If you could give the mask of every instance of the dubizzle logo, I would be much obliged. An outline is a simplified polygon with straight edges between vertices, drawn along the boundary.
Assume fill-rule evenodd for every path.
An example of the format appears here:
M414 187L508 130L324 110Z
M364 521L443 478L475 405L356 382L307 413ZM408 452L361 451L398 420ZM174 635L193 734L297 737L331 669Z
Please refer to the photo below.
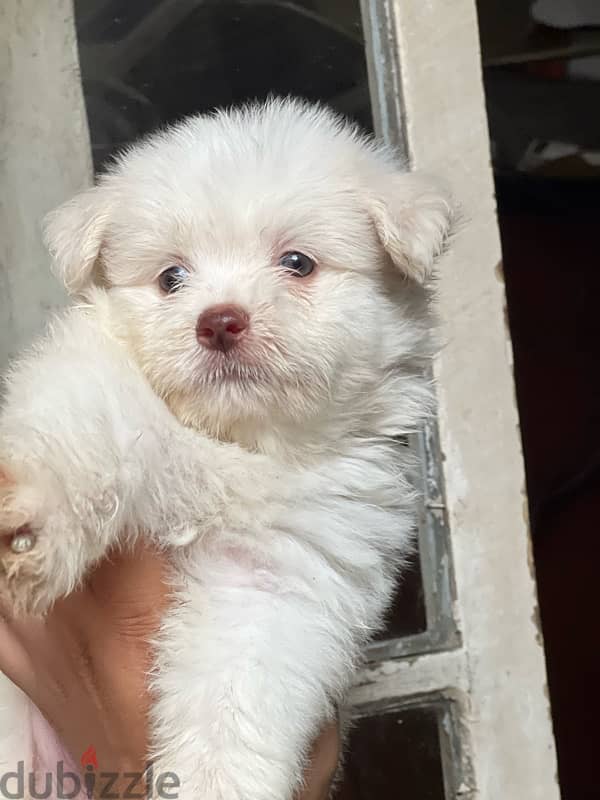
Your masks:
M95 747L91 744L80 757L81 775L65 770L64 761L57 762L55 771L43 773L39 772L26 773L24 761L19 761L16 766L16 770L0 774L0 800L24 800L31 797L38 800L80 800L84 798L104 800L151 800L155 798L162 800L177 800L180 781L175 773L165 772L155 776L152 762L147 764L144 772L100 772L98 759Z
M81 765L85 770L87 767L91 767L97 771L99 768L96 751L93 745L90 745L86 751L82 755L80 761Z
M96 780L96 771L99 769L96 751L93 745L90 745L80 758L80 763L84 770L83 777L83 782L85 786L86 794L89 800L94 796Z

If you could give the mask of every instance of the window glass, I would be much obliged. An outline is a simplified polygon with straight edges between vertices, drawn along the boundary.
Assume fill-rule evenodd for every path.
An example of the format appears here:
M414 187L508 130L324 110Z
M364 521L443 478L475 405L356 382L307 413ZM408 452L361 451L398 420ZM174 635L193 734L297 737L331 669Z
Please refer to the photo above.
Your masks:
M433 706L418 706L362 718L357 723L350 736L350 745L343 780L335 796L337 800L414 800L445 800L445 794L437 708Z

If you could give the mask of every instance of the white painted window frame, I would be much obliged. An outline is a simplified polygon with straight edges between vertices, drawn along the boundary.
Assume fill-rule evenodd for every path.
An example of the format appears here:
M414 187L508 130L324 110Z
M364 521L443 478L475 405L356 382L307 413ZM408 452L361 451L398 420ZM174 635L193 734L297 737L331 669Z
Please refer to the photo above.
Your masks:
M437 704L447 798L475 800L559 800L557 771L528 524L526 491L513 378L510 334L506 325L505 298L482 78L475 0L361 0L369 65L371 94L378 134L394 145L411 167L444 177L454 190L464 212L464 224L441 268L438 285L439 308L444 324L444 345L434 365L438 399L438 420L417 443L425 457L425 496L420 539L426 598L434 591L436 599L428 603L429 634L404 640L398 653L381 646L360 676L352 698L359 716L414 704Z
M463 205L466 222L439 277L439 308L445 323L446 345L435 362L439 409L438 422L414 443L425 456L421 551L429 630L424 634L375 645L352 695L356 715L430 703L438 708L447 797L475 800L559 800L556 766L527 521L523 466L513 383L511 344L505 321L505 299L481 74L475 0L361 0L369 65L371 97L379 134L396 146L412 167L445 176ZM50 273L39 224L45 213L92 181L91 151L79 73L72 0L5 0L0 11L0 104L4 112L0 135L0 368L40 328L50 309L65 301Z

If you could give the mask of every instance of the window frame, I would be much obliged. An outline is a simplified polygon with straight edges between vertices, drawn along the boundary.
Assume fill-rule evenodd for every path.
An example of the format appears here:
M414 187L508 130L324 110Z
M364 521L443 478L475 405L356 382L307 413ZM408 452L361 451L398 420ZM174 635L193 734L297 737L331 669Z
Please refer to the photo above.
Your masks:
M465 800L503 800L507 797L534 800L559 800L559 789L527 513L525 481L513 378L510 334L505 319L505 297L485 107L475 0L427 0L361 0L373 114L377 132L411 168L438 175L457 191L466 221L441 266L437 287L439 312L444 322L444 345L434 362L438 407L437 417L413 443L422 457L424 498L419 536L429 631L407 639L377 644L358 678L350 700L358 718L404 704L441 704L439 727L447 797Z

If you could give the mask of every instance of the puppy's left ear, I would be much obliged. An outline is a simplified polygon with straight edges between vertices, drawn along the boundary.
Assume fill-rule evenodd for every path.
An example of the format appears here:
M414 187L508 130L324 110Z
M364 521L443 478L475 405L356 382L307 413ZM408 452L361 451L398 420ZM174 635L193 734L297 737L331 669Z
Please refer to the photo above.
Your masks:
M431 276L436 259L442 254L452 230L455 219L455 208L449 191L432 180L413 173L395 173L385 178L383 185L378 186L376 192L371 194L369 208L379 239L396 267L411 279L423 283Z
M44 221L44 237L53 261L53 270L71 295L78 295L94 282L96 276L100 253L108 222L110 204L108 189L101 184L81 193L48 214Z

